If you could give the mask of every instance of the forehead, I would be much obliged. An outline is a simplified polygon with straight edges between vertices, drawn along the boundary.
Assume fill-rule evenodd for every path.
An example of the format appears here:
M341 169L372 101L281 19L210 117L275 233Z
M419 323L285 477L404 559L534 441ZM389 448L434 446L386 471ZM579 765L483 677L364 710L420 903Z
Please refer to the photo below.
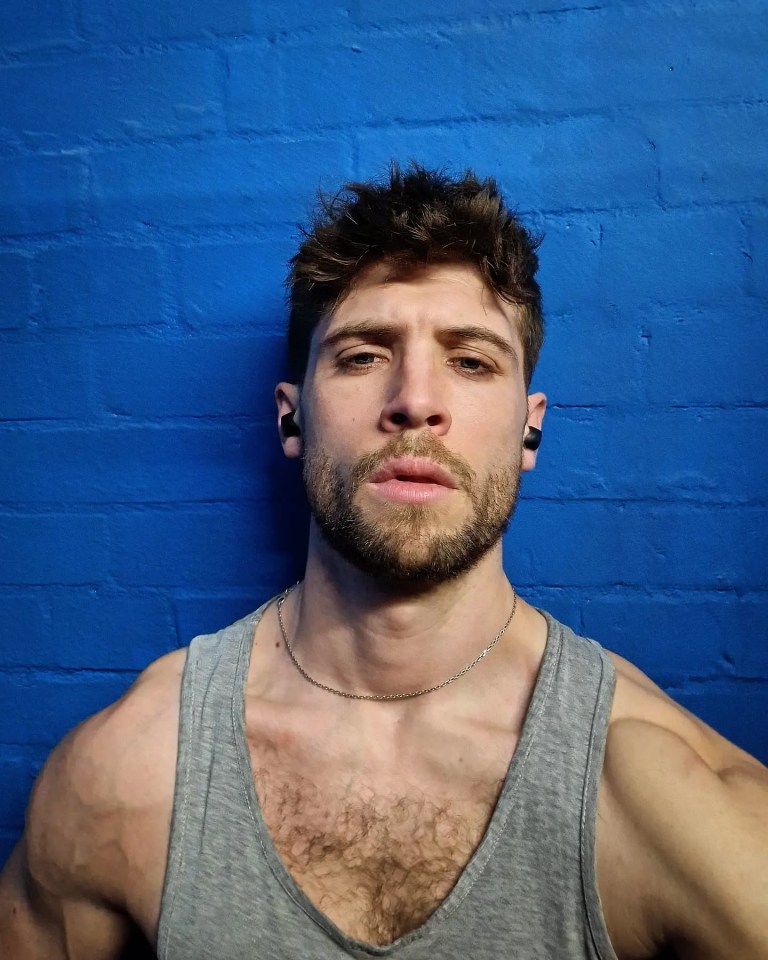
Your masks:
M477 269L469 264L438 264L410 269L406 272L387 262L380 262L367 268L356 277L348 293L319 326L318 333L321 338L353 320L372 320L410 325L422 321L453 324L464 322L485 326L515 342L519 342L520 307L501 300L488 286Z

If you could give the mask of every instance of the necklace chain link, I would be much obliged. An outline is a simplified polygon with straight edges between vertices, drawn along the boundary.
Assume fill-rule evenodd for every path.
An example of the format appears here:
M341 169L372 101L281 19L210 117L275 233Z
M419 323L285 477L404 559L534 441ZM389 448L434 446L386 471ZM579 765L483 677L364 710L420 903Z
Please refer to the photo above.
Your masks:
M395 694L358 694L337 689L324 684L309 675L297 660L287 634L282 615L282 606L287 597L295 588L297 584L288 588L278 600L276 605L279 624L283 640L289 655L295 667L305 680L317 687L329 693L348 699L374 701L386 701L399 700L417 697L436 691L452 683L462 677L478 664L493 648L505 634L515 614L517 603L517 594L513 591L513 602L511 612L505 624L492 640L480 653L475 659L455 674L442 682L430 687L410 692Z

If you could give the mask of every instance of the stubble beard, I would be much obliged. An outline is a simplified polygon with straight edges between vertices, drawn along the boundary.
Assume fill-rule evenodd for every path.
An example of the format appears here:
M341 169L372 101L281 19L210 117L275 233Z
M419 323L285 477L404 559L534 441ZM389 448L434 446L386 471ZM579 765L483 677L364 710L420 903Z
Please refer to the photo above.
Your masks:
M432 433L412 434L403 433L394 438L380 450L360 458L347 473L319 450L310 447L305 453L303 472L305 488L313 516L323 537L332 548L359 570L385 584L407 588L429 587L456 578L471 568L496 545L507 528L517 501L522 452L505 467L491 471L482 483L464 459L446 450ZM427 457L447 468L471 502L471 510L466 520L457 528L447 529L436 507L418 504L387 504L383 516L367 517L355 498L360 486L384 461L403 455Z

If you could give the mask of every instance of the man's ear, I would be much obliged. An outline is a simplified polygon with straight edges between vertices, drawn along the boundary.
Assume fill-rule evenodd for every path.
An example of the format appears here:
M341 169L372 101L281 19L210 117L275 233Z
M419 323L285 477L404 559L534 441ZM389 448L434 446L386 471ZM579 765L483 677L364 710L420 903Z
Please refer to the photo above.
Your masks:
M528 395L528 412L523 437L523 450L521 471L532 471L536 463L538 442L541 438L542 425L547 403L546 396L539 392ZM530 427L539 432L538 437L530 431ZM527 436L529 442L525 442Z
M299 385L285 382L279 382L275 389L275 399L277 408L278 428L281 443L285 456L291 458L297 458L302 455L303 447L299 417L299 410L301 391Z

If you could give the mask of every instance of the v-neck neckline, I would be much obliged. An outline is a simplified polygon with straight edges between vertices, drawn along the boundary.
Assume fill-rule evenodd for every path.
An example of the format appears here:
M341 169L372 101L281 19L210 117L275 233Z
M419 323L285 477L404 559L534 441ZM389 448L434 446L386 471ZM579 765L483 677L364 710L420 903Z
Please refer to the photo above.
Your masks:
M275 878L289 896L306 915L352 955L381 957L396 953L407 945L432 933L444 920L455 912L468 895L492 856L516 799L516 787L522 776L554 679L562 647L562 638L554 620L543 610L547 625L546 642L519 736L508 765L505 776L490 818L480 841L460 873L457 881L437 907L420 925L387 944L376 945L348 936L307 896L286 866L273 841L263 816L245 733L245 688L254 636L264 612L276 598L272 598L244 622L232 694L232 721L235 746L242 770L247 803L253 819L259 844Z

